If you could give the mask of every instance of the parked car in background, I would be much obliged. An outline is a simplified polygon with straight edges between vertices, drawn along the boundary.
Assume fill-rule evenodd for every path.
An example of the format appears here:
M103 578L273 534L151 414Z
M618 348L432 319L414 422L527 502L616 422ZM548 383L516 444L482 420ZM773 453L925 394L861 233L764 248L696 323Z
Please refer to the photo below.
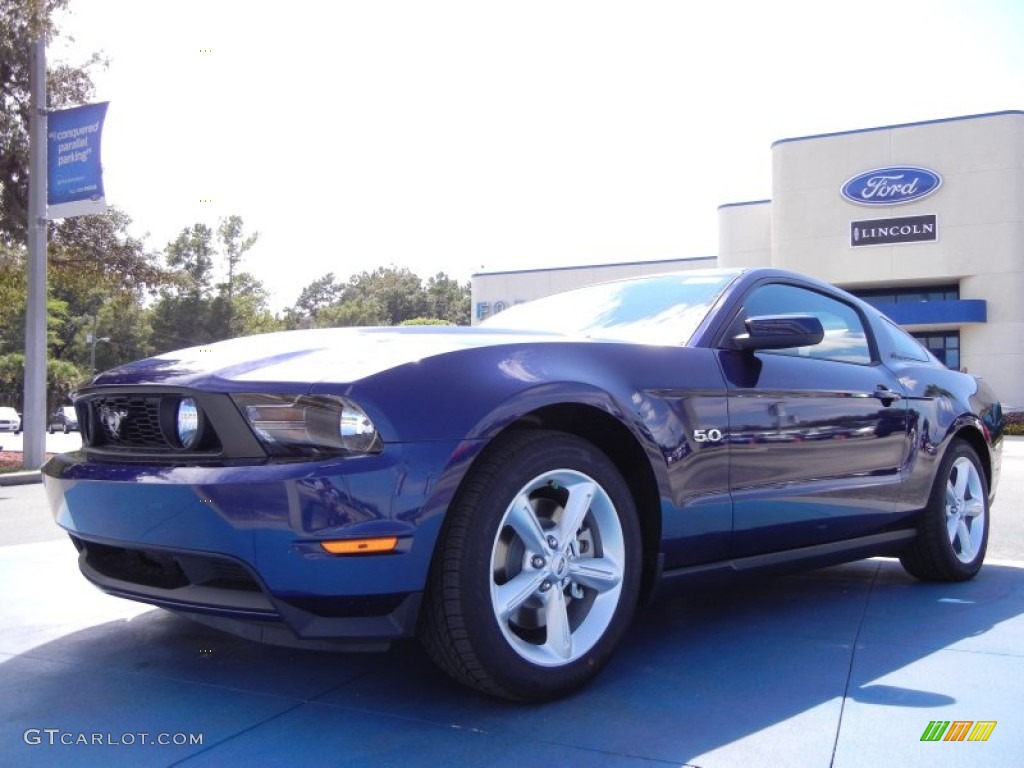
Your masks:
M66 434L72 431L78 431L79 427L78 418L74 406L66 405L57 408L50 417L48 425L48 430L50 434L54 433L56 429L60 429Z
M638 606L673 588L692 589L710 579L817 567L877 555L895 556L919 580L946 582L969 580L982 568L988 539L989 504L999 479L1003 418L1000 404L984 380L949 369L876 309L841 290L791 272L758 269L684 272L590 286L513 307L472 328L331 328L263 335L173 352L104 372L73 396L83 418L82 451L54 456L42 470L56 522L70 533L84 577L111 594L164 607L247 637L286 644L340 642L361 648L417 635L435 662L457 680L492 695L531 702L565 695L590 680L609 660ZM758 628L735 628L742 642L758 643Z
M0 407L0 431L11 431L16 433L20 431L21 418L15 408L11 407Z

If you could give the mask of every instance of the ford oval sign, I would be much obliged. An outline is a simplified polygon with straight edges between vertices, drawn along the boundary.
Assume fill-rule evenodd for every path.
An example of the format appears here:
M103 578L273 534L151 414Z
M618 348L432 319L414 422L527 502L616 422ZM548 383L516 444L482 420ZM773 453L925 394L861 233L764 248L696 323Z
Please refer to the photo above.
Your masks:
M841 188L841 193L844 198L856 204L876 206L901 204L919 200L935 192L942 184L941 176L933 171L918 167L902 166L876 169L857 175L846 181Z

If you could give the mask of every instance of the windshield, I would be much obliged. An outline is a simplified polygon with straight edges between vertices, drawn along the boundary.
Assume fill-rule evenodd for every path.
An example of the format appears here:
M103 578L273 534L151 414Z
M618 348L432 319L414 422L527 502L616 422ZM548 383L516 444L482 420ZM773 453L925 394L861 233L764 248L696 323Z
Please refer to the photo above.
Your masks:
M653 276L589 286L516 305L482 322L481 327L537 332L544 331L594 338L652 344L675 345L687 342L723 291L738 275L739 271L695 271L690 273Z

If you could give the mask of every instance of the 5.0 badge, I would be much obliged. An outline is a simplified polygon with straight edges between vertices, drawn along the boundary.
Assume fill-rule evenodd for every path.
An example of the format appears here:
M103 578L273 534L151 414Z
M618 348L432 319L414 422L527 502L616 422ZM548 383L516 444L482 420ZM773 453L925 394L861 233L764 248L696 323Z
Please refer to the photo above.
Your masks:
M724 436L723 432L719 429L715 428L709 429L697 429L693 431L693 439L697 442L719 442L723 440Z

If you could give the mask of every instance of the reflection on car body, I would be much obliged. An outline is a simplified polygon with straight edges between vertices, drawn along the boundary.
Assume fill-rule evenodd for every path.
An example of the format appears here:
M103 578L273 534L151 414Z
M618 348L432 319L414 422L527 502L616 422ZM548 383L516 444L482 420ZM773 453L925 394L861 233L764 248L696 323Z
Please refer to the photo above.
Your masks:
M438 665L462 682L491 694L518 700L542 700L566 694L587 682L607 663L639 603L696 580L813 567L879 554L898 556L910 573L925 580L958 581L976 575L986 555L989 504L999 477L1003 417L986 383L947 368L869 305L818 281L775 270L715 270L646 277L594 286L515 306L474 328L321 329L253 337L163 355L103 373L73 397L82 421L82 451L49 460L43 470L57 522L72 536L85 577L112 594L159 605L244 636L288 644L376 646L417 635Z

